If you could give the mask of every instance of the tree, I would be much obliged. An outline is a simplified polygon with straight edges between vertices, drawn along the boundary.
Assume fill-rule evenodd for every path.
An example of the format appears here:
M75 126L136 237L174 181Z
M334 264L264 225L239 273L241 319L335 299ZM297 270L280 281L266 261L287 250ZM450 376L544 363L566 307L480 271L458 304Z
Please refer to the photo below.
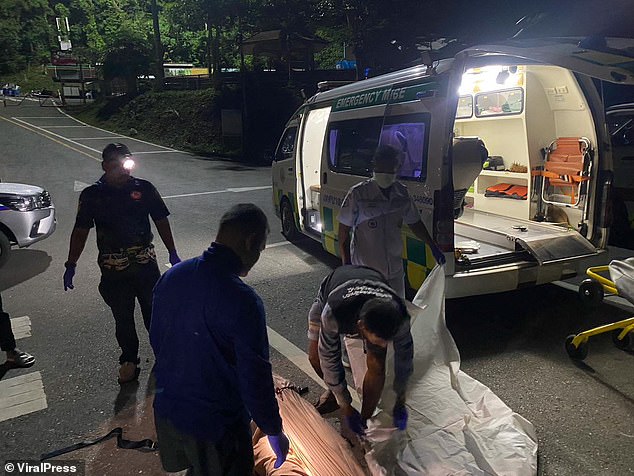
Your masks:
M164 52L161 40L159 17L159 9L157 4L157 0L151 0L151 4L153 28L155 70L155 74L156 82L155 80L156 89L161 90L163 89L164 79L164 73L163 62Z
M0 73L9 73L19 71L33 64L39 65L47 63L51 53L53 34L50 21L52 17L52 12L46 0L3 0L0 4L0 56Z
M127 39L122 41L118 46L112 47L106 54L104 59L103 68L104 79L109 80L117 78L121 78L125 80L127 88L127 93L130 97L138 95L137 78L141 75L148 74L150 70L150 63L151 51L141 43Z

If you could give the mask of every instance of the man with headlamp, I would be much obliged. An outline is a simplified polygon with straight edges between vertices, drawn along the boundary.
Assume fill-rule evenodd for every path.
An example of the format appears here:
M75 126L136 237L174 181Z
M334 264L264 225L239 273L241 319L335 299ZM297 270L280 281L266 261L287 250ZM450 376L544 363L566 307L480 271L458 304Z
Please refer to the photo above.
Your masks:
M101 272L99 291L105 302L111 309L115 320L117 341L122 351L120 358L119 383L123 384L135 380L139 374L138 338L134 320L135 300L139 301L145 327L149 330L152 307L152 290L160 275L152 242L153 236L149 220L150 216L169 253L169 262L174 265L180 262L175 246L168 218L169 212L155 187L148 181L131 176L131 171L135 165L129 147L120 143L110 143L102 151L102 167L104 174L96 183L83 190L80 196L75 225L71 235L69 252L63 278L65 291L74 288L73 280L78 260L84 248L91 228L95 225L97 234L98 262Z

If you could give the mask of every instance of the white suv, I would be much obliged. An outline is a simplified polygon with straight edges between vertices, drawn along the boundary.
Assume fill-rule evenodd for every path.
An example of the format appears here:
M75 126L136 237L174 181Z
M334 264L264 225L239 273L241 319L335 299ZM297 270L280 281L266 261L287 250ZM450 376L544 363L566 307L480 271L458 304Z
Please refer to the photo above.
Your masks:
M54 231L56 226L55 209L49 193L45 190L37 186L13 183L0 183L0 268L7 262L12 245L16 245L21 248L26 247L51 235Z

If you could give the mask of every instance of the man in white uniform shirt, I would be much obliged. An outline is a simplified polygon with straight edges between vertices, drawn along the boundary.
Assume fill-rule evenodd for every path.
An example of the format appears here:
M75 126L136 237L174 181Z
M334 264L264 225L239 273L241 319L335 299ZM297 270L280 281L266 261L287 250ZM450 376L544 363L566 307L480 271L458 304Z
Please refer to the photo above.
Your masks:
M403 223L408 225L416 237L426 243L430 247L436 261L442 265L445 261L445 257L430 235L420 218L419 213L405 185L395 180L400 165L401 153L391 146L383 145L377 148L373 160L373 178L357 184L350 189L344 199L339 216L339 246L343 264L350 264L368 266L380 272L386 277L391 288L395 290L400 297L405 298L404 271L402 257L403 244L401 230Z

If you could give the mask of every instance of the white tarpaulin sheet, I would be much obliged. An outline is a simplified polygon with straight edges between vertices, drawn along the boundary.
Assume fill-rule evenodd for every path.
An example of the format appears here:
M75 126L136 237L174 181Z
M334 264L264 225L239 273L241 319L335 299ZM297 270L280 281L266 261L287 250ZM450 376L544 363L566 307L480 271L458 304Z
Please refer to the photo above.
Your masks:
M633 304L634 304L634 257L620 261L614 260L609 263L609 270L612 281L614 282L619 294Z
M389 372L394 368L390 361L387 365L388 377L380 406L382 410L369 424L367 461L373 475L503 475L524 476L535 475L537 471L537 440L532 423L515 413L487 387L460 370L460 356L454 341L445 324L444 291L444 269L437 266L426 280L413 301L417 307L411 307L413 340L415 345L414 373L410 381L407 402L409 417L408 428L403 432L392 429L391 412L394 399ZM364 371L358 366L366 361L359 355L348 340L348 346L357 388Z

